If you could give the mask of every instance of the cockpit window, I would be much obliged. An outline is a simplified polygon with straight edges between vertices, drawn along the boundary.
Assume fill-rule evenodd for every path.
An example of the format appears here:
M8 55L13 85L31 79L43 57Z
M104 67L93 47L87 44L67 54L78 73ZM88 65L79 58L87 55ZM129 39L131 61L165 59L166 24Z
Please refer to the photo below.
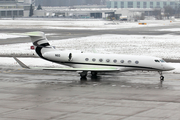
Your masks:
M165 61L161 59L160 62L165 62Z
M155 60L155 62L161 62L159 60Z
M155 62L161 62L161 63L165 62L165 61L161 59L159 60L155 60Z

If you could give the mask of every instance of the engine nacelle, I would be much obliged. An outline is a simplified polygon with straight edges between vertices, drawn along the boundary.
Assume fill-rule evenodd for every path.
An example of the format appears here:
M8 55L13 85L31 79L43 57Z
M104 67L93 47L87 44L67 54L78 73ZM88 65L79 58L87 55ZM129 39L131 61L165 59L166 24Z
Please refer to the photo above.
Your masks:
M71 61L72 59L72 53L64 52L56 51L52 51L54 52L45 52L43 55L44 58L55 61L64 62Z

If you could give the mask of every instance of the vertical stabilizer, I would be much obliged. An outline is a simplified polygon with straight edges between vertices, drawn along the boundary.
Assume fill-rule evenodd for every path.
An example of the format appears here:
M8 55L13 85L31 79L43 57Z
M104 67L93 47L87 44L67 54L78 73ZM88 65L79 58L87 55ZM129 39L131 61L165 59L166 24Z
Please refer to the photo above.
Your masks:
M45 34L42 32L29 32L25 34L28 35L31 39L32 42L34 46L39 47L43 47L50 46L50 45L47 39Z
M47 59L43 57L43 55L45 52L54 51L54 50L50 45L47 39L45 34L42 32L29 32L25 34L28 35L31 39L32 42L35 47L35 50L36 52L39 56L40 57L44 59Z

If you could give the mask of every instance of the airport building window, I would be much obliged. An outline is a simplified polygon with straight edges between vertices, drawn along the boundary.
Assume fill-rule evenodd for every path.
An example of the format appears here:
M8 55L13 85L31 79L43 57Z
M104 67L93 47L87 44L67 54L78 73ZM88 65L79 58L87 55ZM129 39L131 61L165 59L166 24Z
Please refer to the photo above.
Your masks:
M143 8L147 8L147 2L143 2Z
M118 3L116 2L114 2L114 8L118 8Z
M107 59L106 62L110 62L110 59Z
M97 60L94 58L91 60L94 62Z
M85 61L89 61L89 58L85 58Z
M23 11L19 11L19 15L22 16L23 16Z
M159 8L160 8L160 2L157 2L156 7Z
M132 61L130 60L128 60L128 62L130 65Z
M137 8L140 8L140 2L137 2Z
M128 2L128 8L133 8L133 2Z
M16 16L17 16L17 11L13 11L13 15Z
M7 11L7 16L12 16L12 11Z
M4 16L2 17L6 16L6 12L5 11L1 11L1 16Z
M178 5L180 4L175 3L175 8L178 8Z
M139 64L139 61L135 61L136 64Z
M107 3L107 7L110 8L111 8L111 2L108 1Z
M121 8L124 8L124 2L121 2Z
M150 8L153 8L153 2L150 2Z
M124 60L119 61L122 63L124 63Z
M174 4L174 2L170 2L170 5L173 6Z
M118 63L117 62L116 58L115 60L113 60L114 63Z
M164 7L168 5L167 4L166 2L163 2L163 5Z
M100 62L103 62L103 59L99 59Z

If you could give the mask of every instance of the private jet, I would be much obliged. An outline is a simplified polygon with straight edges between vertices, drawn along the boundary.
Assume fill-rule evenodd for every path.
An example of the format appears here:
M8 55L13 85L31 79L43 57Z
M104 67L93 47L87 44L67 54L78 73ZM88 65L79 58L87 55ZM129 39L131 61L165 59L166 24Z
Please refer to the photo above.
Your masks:
M167 63L161 58L148 56L125 55L121 54L107 54L89 53L85 53L81 52L77 53L62 51L61 51L50 45L47 39L45 34L42 32L29 32L24 34L27 35L31 38L32 42L35 47L35 50L38 56L43 59L49 61L67 66L69 67L65 68L40 68L40 69L45 70L64 71L75 71L79 73L81 77L82 78L86 78L88 73L91 73L92 77L96 77L98 73L103 72L118 72L135 71L139 71L137 70L144 71L157 71L160 75L160 81L162 82L164 81L164 77L162 73L163 71L167 71L174 70L174 68ZM30 67L26 65L21 61L15 57L14 58L18 63L21 67L29 69L39 69L39 68L36 68Z

